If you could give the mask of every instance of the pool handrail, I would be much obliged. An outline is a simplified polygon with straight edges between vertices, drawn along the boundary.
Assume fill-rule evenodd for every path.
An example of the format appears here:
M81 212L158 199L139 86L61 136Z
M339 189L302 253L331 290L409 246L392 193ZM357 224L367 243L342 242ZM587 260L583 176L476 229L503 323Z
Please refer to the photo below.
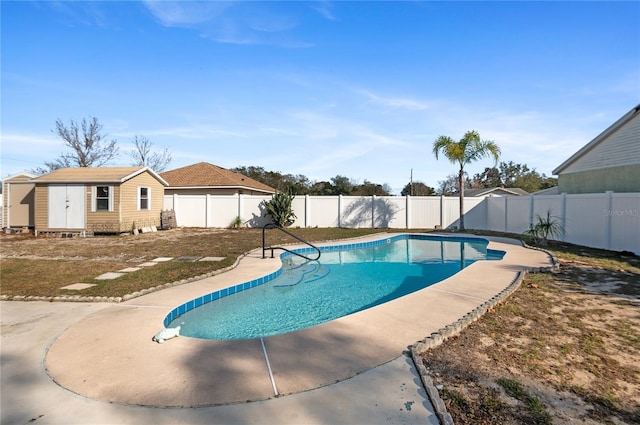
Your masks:
M274 258L274 249L280 249L292 254L303 258L310 261L315 261L319 259L321 255L320 249L314 245L279 226L273 223L269 223L264 225L262 229L262 259L266 258L265 254L266 250L271 250L271 258ZM278 229L290 236L314 249L317 253L317 258L311 258L298 252L279 246L274 246L266 247L265 240L265 232L267 228L273 228Z

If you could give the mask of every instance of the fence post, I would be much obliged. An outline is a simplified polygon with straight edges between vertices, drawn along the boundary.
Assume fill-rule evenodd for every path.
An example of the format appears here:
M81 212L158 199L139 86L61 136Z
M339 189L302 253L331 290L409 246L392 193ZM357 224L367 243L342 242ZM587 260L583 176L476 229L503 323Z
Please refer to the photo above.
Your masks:
M205 199L205 228L209 228L210 226L210 208L211 196L210 194L206 194Z
M173 196L173 204L174 216L176 219L176 226L178 226L178 211L179 207L178 206L179 198L177 193L174 193Z
M342 228L341 218L342 200L342 194L338 195L338 221L337 219L338 224L338 228Z
M612 196L614 191L606 191L606 198L605 200L606 204L606 208L604 212L605 225L604 230L605 228L605 245L607 250L611 249L612 242L611 238L612 228L612 219L613 201Z
M443 230L444 230L444 203L445 197L446 196L442 195L440 197L440 221L439 219L440 225L440 229Z
M529 225L532 226L534 221L534 195L532 194L530 194L530 201L529 220Z
M309 227L309 195L304 195L304 228Z
M237 216L241 217L243 216L242 199L242 194L238 193L237 192L238 199L238 203Z
M410 229L410 195L406 195L405 197L406 201L405 207L406 215L406 229Z
M376 199L376 195L372 195L371 200L371 210L372 214L371 223L371 228L374 229L375 229L375 209Z
M508 225L508 196L504 196L504 232L507 233Z
M561 239L564 243L566 240L566 230L567 200L567 195L564 191L561 195Z

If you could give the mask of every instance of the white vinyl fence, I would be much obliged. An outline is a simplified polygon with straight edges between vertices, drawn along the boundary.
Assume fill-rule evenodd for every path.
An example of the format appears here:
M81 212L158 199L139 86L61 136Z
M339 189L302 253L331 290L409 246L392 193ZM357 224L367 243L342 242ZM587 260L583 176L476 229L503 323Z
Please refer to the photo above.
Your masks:
M459 201L457 197L408 197L389 196L385 197L371 196L295 196L292 207L297 218L291 227L393 228L409 228L418 229L442 227L446 228L458 225ZM164 196L164 209L174 209L178 226L189 227L229 227L238 216L248 227L259 227L270 222L265 216L265 210L261 202L270 200L272 196L244 195L174 195ZM465 198L465 227L476 228L486 222L485 210L482 198Z
M546 217L548 211L562 226L563 232L559 239L570 243L619 251L629 251L640 255L640 193L618 193L609 192L600 194L490 197L482 198L465 198L465 228L521 234L537 221L537 216ZM328 196L305 196L294 197L293 206L296 219L291 227L325 227L414 229L453 228L458 226L459 212L459 197L432 196L428 197ZM164 199L164 209L174 209L178 226L189 227L208 227L227 228L238 216L248 227L259 227L271 221L266 217L262 201L269 200L271 196L241 195L167 195Z
M619 193L607 192L596 194L567 194L543 196L485 198L487 209L487 218L486 227L478 227L479 229L513 233L521 233L528 229L530 223L536 223L539 216L545 218L549 210L551 217L559 222L563 230L560 240L575 244L618 251L629 251L640 255L640 193Z

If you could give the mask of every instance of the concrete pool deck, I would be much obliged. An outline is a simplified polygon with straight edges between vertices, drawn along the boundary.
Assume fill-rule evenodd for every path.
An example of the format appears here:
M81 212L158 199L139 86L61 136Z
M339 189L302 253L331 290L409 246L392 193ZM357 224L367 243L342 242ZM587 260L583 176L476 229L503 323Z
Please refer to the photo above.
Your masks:
M242 283L275 271L280 265L279 259L261 259L261 251L254 251L243 258L235 269L212 277L145 295L119 304L107 305L86 313L51 342L44 360L44 367L57 384L91 402L96 400L124 405L157 407L248 406L268 403L277 404L294 397L275 397L292 394L314 400L314 394L338 391L333 384L339 382L349 385L382 368L396 367L397 362L408 361L401 355L409 346L462 317L509 286L521 270L552 266L552 261L546 253L522 247L517 241L499 238L486 238L491 240L489 247L507 252L502 261L476 262L456 275L437 284L391 302L317 326L282 335L264 338L264 348L261 340L215 341L181 337L159 344L150 340L162 327L163 319L172 308L203 294L235 284ZM355 391L375 393L385 388L373 388L366 384ZM313 422L297 416L291 423ZM265 357L266 350L273 375L272 381ZM379 239L381 234L357 241ZM254 404L246 401L268 400ZM3 395L6 390L3 376Z

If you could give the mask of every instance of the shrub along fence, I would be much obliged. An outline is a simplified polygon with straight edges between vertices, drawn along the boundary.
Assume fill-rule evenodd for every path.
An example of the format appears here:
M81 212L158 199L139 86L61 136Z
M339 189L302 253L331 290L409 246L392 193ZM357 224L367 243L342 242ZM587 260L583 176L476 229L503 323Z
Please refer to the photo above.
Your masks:
M560 224L562 231L557 239L581 245L618 251L629 251L640 255L640 193L619 193L607 192L596 194L574 194L472 198L465 198L465 228L470 229L485 230L521 234L537 221L537 216L546 217L547 212ZM305 196L295 197L292 204L296 219L291 227L324 227L409 229L458 228L459 197L432 196L428 197L370 196ZM164 199L164 209L174 209L178 227L230 227L238 217L246 226L259 227L269 222L262 201L269 200L271 196L243 195L167 195Z

